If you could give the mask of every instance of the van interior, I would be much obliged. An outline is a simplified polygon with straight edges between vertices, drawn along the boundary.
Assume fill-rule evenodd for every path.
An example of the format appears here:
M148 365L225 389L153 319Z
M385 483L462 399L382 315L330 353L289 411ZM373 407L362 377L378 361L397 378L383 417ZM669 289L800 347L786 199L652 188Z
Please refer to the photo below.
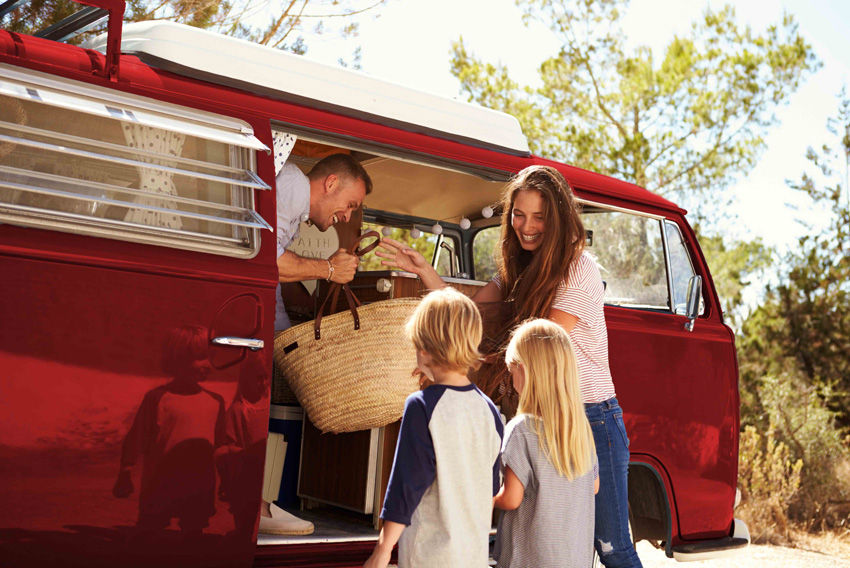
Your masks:
M471 266L471 234L485 226L499 225L498 200L509 174L490 170L470 171L447 162L443 163L415 156L388 155L368 148L358 148L300 136L287 160L307 173L322 157L339 152L350 153L364 166L373 181L373 190L365 199L363 210L356 213L348 223L337 223L325 236L305 222L291 248L303 256L326 257L340 247L347 248L361 233L370 230L407 242L431 258L439 273L464 293L472 295L492 277L494 263L492 258ZM286 455L283 464L267 459L267 477L283 478L277 496L269 495L267 482L263 495L298 517L313 523L316 530L309 536L259 535L259 544L356 541L376 539L381 522L379 518L394 455L400 420L373 430L340 434L322 433L305 417L281 373L276 372L272 389L272 414L268 452ZM365 303L391 298L418 297L426 292L414 275L380 266L380 258L371 253L365 255L350 287L359 300ZM327 282L284 285L285 304L293 324L312 320L327 291ZM460 220L469 219L470 227L463 230ZM345 404L345 393L340 392L340 404ZM344 301L335 310L348 309ZM434 232L437 222L443 231ZM289 445L298 444L297 452Z

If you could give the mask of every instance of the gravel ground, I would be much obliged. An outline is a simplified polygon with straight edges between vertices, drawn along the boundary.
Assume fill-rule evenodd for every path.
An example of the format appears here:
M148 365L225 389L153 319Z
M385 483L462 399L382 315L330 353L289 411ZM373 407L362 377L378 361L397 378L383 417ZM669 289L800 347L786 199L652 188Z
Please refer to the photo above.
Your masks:
M769 545L751 545L736 557L689 563L688 565L701 568L762 568L767 567L794 568L850 568L850 558L840 556L841 552L830 553ZM644 568L673 568L684 565L667 558L664 552L654 548L646 542L640 542L636 547Z

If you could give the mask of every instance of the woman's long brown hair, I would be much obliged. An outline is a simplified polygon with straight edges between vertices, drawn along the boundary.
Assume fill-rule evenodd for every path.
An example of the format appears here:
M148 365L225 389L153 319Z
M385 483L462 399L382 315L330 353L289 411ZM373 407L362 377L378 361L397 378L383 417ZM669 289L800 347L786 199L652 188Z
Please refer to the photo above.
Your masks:
M571 188L560 172L551 167L538 165L526 168L510 181L503 194L499 267L503 300L511 303L512 327L527 319L535 317L547 318L557 290L561 283L569 280L571 264L584 252L586 235L579 209ZM519 191L537 191L543 197L544 221L543 241L534 253L523 250L511 222L513 206Z

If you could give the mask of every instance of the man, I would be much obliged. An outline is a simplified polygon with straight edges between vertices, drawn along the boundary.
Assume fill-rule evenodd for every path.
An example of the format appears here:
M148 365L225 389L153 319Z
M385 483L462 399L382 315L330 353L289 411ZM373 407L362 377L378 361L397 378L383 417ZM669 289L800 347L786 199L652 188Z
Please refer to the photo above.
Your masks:
M309 221L322 231L339 222L347 222L354 211L360 207L366 194L371 192L371 181L366 171L354 158L346 154L333 154L319 161L306 177L295 164L284 164L276 179L277 201L277 262L280 282L294 282L321 278L332 282L345 283L352 281L360 258L341 249L327 259L307 259L285 249L297 236L301 221ZM277 286L275 331L280 331L291 326Z
M324 232L334 224L349 221L354 211L360 208L366 195L371 192L372 182L362 165L348 154L334 154L321 159L306 177L295 164L284 164L276 178L277 204L277 262L280 282L294 282L321 278L332 282L347 283L353 279L360 258L341 248L327 259L307 259L285 249L296 238L302 221L308 221ZM310 534L313 528L311 523L299 519L276 506L263 501L259 532L266 534ZM291 326L278 286L276 296L275 332L281 331Z

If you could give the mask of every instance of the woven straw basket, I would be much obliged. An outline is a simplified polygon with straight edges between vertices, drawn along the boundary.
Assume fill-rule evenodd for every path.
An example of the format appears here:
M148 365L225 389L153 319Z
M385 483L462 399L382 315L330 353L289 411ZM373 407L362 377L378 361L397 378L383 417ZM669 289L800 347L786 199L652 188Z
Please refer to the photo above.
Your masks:
M336 296L341 288L337 285L330 290L316 320L289 328L276 336L274 344L275 362L311 421L322 432L340 433L376 428L393 422L401 418L406 397L419 388L418 379L411 376L416 364L415 349L402 328L419 303L418 299L393 299L361 306L346 285L342 287L349 302L350 310L323 317L324 308L331 296ZM371 247L357 252L361 255L378 245L376 241Z

